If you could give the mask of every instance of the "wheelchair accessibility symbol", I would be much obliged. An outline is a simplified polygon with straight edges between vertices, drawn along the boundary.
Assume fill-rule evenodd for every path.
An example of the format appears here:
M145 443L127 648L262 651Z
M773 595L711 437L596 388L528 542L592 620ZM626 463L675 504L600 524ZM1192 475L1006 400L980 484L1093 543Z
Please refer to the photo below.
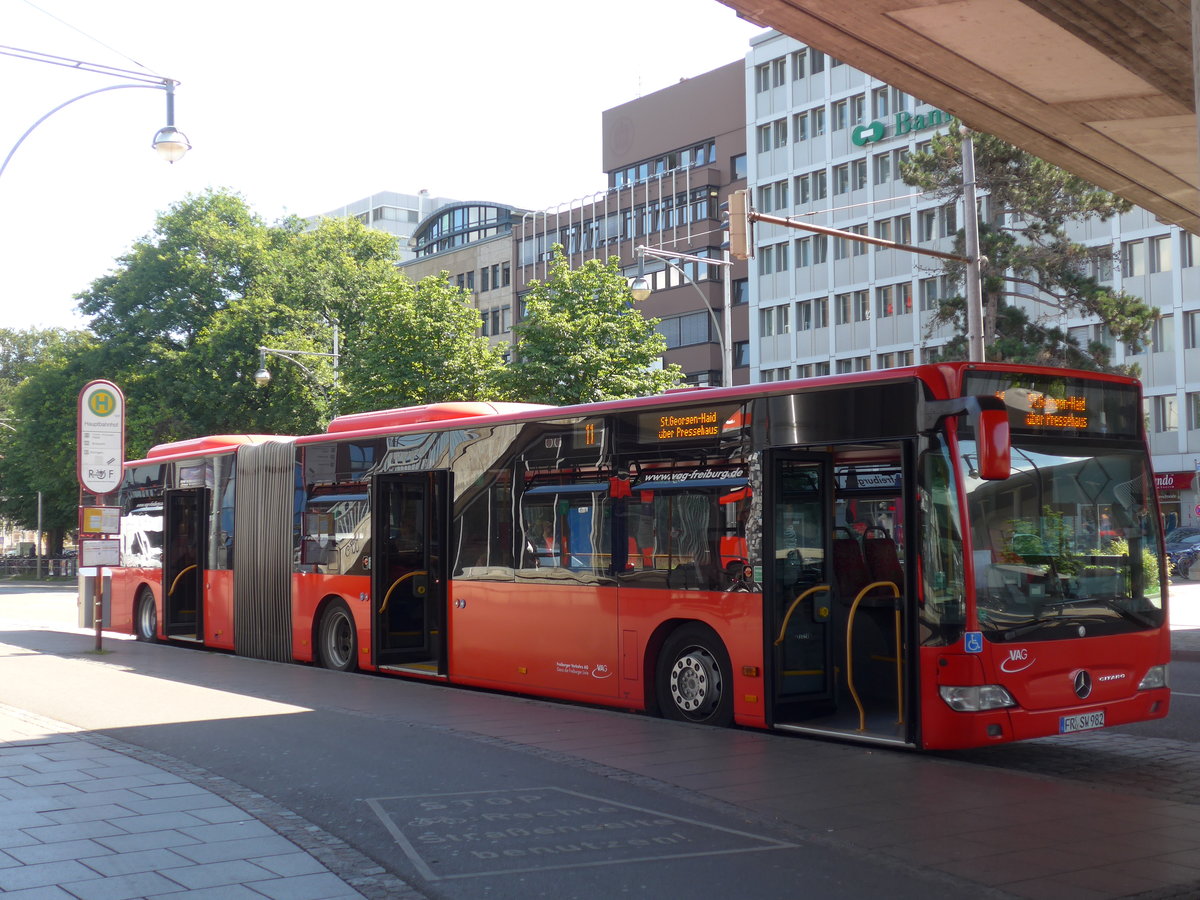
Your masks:
M966 632L964 635L964 648L966 653L981 653L983 649L983 641L982 632Z

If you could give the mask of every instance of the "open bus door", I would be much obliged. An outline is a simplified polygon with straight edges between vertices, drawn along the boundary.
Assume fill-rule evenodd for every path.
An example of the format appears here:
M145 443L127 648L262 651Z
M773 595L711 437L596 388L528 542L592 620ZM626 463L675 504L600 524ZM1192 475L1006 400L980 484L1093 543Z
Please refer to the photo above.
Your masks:
M411 670L423 674L445 674L445 615L446 579L444 570L448 523L448 473L444 471L380 475L374 480L372 504L373 549L372 553L373 659L378 668Z
M204 569L207 528L208 488L189 488L166 491L164 497L163 572L163 600L164 632L169 639L203 642Z
M786 451L772 455L770 501L764 538L766 565L764 592L772 681L772 723L777 727L905 744L914 742L908 686L917 669L906 634L910 617L897 528L904 521L902 479L897 477L873 496L866 478L828 455ZM893 478L874 467L872 477L884 482ZM898 477L901 467L899 451L892 469Z

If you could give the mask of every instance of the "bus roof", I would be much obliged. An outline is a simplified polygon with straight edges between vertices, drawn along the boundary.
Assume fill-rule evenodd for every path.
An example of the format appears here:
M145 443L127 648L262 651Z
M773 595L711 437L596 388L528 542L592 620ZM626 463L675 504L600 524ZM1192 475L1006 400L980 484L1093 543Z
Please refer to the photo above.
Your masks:
M146 459L160 459L188 455L202 454L231 449L245 445L265 443L269 441L289 441L295 439L289 436L253 434L225 434L207 436L156 445L148 451Z

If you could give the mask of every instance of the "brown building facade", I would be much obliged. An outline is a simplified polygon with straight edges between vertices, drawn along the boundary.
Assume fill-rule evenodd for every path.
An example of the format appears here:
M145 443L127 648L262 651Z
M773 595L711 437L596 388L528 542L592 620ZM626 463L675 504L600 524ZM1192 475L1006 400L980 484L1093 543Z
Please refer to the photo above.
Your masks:
M723 307L727 296L722 265L645 255L639 262L637 247L644 247L656 254L676 253L722 261L723 228L721 206L730 191L746 187L745 65L741 60L603 112L603 158L609 189L542 211L525 213L513 220L513 286L519 299L530 279L545 279L552 246L561 243L572 266L590 259L618 256L627 275L645 274L654 291L641 308L656 319L669 347L664 362L680 364L691 384L716 385L722 383ZM728 279L732 326L727 340L733 351L733 384L749 382L746 264L736 260Z

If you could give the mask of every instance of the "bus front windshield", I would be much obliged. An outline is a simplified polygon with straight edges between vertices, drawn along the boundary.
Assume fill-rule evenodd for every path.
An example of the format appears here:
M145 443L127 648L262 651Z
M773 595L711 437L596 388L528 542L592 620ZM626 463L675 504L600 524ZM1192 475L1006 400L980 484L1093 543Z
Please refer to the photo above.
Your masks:
M961 469L966 492L971 533L978 621L986 637L997 642L1075 639L1155 628L1164 624L1162 572L1158 557L1158 524L1152 499L1153 481L1145 453L1135 450L1071 446L1014 437L1010 477L1001 481L983 481L975 471L976 448L972 440L959 441Z

